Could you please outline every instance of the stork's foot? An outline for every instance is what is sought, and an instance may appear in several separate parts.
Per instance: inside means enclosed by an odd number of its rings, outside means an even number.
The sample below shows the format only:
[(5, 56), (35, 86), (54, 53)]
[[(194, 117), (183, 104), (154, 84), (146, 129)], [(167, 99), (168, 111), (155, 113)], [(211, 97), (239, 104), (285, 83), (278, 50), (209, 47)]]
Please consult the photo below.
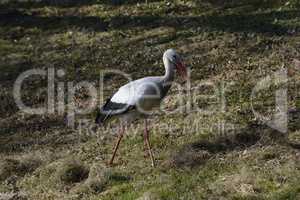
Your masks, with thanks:
[(108, 162), (107, 161), (106, 166), (111, 167), (113, 167), (117, 165), (114, 163)]
[(149, 158), (149, 153), (147, 152), (144, 153), (144, 158)]
[(144, 158), (147, 159), (150, 157), (151, 161), (151, 166), (154, 167), (155, 167), (155, 161), (153, 157), (152, 152), (151, 153), (147, 150), (149, 149), (144, 149)]
[(150, 152), (151, 164), (152, 167), (155, 167), (155, 161), (153, 157), (152, 152)]
[(145, 144), (144, 142), (144, 150), (143, 148), (144, 154), (144, 158), (149, 158), (150, 156), (147, 146), (146, 142)]

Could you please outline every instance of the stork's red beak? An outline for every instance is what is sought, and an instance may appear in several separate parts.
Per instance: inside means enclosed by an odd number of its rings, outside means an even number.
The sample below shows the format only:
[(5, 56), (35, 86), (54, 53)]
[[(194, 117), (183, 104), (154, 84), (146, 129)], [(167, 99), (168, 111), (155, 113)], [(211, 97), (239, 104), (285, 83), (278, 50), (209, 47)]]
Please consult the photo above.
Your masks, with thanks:
[(183, 62), (182, 61), (178, 61), (176, 65), (177, 69), (177, 70), (181, 76), (186, 82), (187, 79), (187, 69)]

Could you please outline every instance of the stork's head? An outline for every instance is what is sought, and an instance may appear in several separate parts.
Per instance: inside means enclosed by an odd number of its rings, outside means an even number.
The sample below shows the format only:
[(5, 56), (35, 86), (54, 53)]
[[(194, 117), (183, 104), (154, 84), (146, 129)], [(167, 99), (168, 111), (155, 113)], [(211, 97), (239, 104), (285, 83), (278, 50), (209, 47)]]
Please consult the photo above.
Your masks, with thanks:
[(181, 58), (176, 52), (174, 49), (167, 49), (169, 50), (165, 51), (164, 56), (166, 58), (172, 63), (173, 63), (176, 68), (177, 72), (181, 75), (184, 80), (188, 79), (187, 78), (187, 69), (183, 62)]

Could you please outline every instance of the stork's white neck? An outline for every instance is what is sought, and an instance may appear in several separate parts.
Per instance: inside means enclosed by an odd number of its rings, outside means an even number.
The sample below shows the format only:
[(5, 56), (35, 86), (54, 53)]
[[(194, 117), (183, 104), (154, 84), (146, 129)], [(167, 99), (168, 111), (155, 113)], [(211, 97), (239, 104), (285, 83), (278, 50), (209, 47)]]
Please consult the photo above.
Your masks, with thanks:
[(163, 59), (163, 61), (165, 68), (164, 82), (167, 83), (171, 83), (174, 79), (175, 71), (175, 67), (173, 63), (168, 60), (170, 59), (166, 59), (168, 58), (164, 56)]

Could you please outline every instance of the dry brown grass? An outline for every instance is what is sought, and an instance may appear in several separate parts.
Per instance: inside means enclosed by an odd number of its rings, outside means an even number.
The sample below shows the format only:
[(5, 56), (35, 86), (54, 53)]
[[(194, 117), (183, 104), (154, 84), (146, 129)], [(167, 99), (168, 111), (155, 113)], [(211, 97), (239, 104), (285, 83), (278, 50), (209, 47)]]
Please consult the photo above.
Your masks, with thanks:
[(41, 162), (42, 161), (37, 158), (29, 157), (21, 157), (17, 159), (13, 158), (8, 158), (1, 160), (0, 165), (0, 180), (3, 181), (12, 176), (15, 176), (22, 177), (27, 174), (31, 173), (37, 168), (40, 166)]

